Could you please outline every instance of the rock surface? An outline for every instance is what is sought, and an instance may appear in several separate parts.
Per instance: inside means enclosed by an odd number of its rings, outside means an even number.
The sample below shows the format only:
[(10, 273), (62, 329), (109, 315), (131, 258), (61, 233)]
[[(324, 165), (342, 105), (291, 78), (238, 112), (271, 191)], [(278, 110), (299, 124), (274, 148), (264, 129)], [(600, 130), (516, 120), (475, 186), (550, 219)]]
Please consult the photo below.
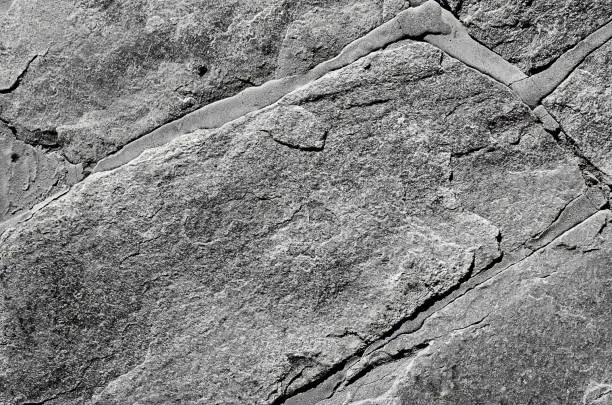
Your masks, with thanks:
[(590, 0), (561, 2), (553, 0), (519, 0), (515, 1), (495, 0), (447, 0), (449, 8), (458, 16), (473, 37), (521, 68), (528, 74), (533, 74), (543, 69), (589, 34), (612, 20), (612, 3), (606, 0)]
[(384, 349), (390, 353), (420, 347), (412, 355), (374, 370), (360, 381), (337, 392), (335, 396), (319, 403), (326, 405), (347, 403), (356, 404), (517, 404), (522, 403), (553, 404), (608, 404), (612, 399), (612, 366), (608, 360), (612, 354), (612, 320), (608, 315), (612, 307), (610, 276), (612, 241), (609, 225), (612, 218), (609, 210), (602, 210), (545, 248), (521, 262), (506, 268), (498, 275), (429, 318), (418, 332), (403, 336)]
[(260, 0), (237, 1), (185, 0), (168, 3), (153, 1), (87, 1), (81, 0), (41, 1), (15, 0), (5, 14), (0, 12), (0, 89), (11, 89), (21, 76), (20, 84), (8, 94), (0, 94), (0, 112), (4, 120), (31, 130), (56, 130), (63, 153), (74, 163), (93, 163), (140, 135), (195, 108), (231, 95), (248, 86), (260, 84), (271, 78), (302, 72), (335, 55), (343, 46), (382, 23), (380, 2), (375, 0), (308, 1)]
[[(13, 2), (0, 5), (1, 34), (0, 159), (0, 356), (0, 405), (43, 404), (289, 404), (604, 404), (612, 401), (611, 330), (612, 215), (610, 211), (609, 90), (610, 43), (595, 51), (533, 112), (515, 91), (478, 66), (477, 56), (490, 51), (468, 37), (479, 33), (466, 20), (478, 22), (490, 5), (468, 1), (442, 5), (457, 11), (469, 30), (454, 21), (449, 31), (399, 41), (306, 83), (273, 103), (216, 128), (201, 129), (159, 144), (115, 169), (83, 176), (81, 169), (164, 122), (249, 86), (300, 73), (337, 55), (341, 48), (411, 6), (407, 1), (188, 1), (166, 5), (150, 1)], [(536, 1), (531, 10), (521, 3), (517, 10), (554, 27), (560, 15), (588, 23), (546, 36), (548, 45), (530, 51), (527, 39), (533, 37), (533, 27), (511, 24), (507, 29), (482, 28), (492, 39), (509, 35), (506, 49), (478, 39), (512, 61), (542, 67), (572, 41), (599, 27), (606, 4), (595, 18)], [(496, 57), (486, 59), (493, 71), (512, 72), (517, 68)], [(177, 88), (183, 88), (195, 100), (180, 106)], [(575, 6), (584, 12), (597, 2)]]
[(57, 153), (48, 153), (41, 147), (33, 147), (15, 138), (10, 128), (0, 122), (0, 197), (0, 223), (28, 210), (46, 198), (59, 192), (76, 183), (82, 179), (82, 170), (80, 166), (72, 165)]
[(584, 61), (553, 94), (544, 100), (544, 104), (565, 130), (576, 142), (581, 151), (601, 170), (605, 172), (608, 176), (612, 176), (612, 130), (610, 125), (612, 121), (612, 87), (609, 82), (612, 75), (612, 42), (609, 42), (584, 60)]

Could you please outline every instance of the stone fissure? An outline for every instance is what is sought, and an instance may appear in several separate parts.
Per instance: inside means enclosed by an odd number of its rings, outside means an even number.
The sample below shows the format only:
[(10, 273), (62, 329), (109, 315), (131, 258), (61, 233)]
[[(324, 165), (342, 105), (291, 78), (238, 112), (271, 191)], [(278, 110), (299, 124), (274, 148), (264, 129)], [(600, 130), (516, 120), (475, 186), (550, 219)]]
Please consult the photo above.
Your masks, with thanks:
[[(271, 81), (256, 87), (248, 88), (236, 95), (210, 104), (183, 117), (165, 124), (123, 146), (116, 152), (102, 159), (95, 165), (93, 172), (110, 170), (129, 162), (147, 149), (160, 146), (183, 134), (200, 129), (213, 129), (242, 116), (269, 106), (286, 94), (311, 82), (330, 72), (346, 66), (405, 37), (410, 37), (430, 43), (449, 55), (513, 90), (531, 107), (543, 107), (530, 101), (529, 91), (533, 91), (529, 85), (526, 90), (517, 84), (531, 79), (556, 83), (552, 90), (562, 82), (558, 77), (567, 77), (583, 59), (608, 40), (612, 32), (612, 22), (608, 22), (560, 57), (547, 69), (531, 77), (525, 75), (513, 65), (471, 37), (447, 4), (442, 8), (432, 0), (415, 7), (404, 10), (391, 20), (375, 29), (365, 36), (348, 45), (337, 57), (322, 63), (301, 77), (294, 76)], [(566, 136), (575, 154), (596, 170), (598, 179), (610, 185), (608, 178), (581, 153), (572, 137)], [(21, 73), (9, 88), (1, 91), (8, 93), (17, 88), (31, 65), (40, 55), (35, 55), (30, 59)], [(48, 151), (61, 151), (61, 145), (47, 142), (29, 142), (26, 138), (25, 142), (33, 146), (39, 146)], [(1, 119), (18, 139), (19, 130), (8, 121)], [(317, 147), (302, 149), (307, 152), (318, 151)], [(414, 26), (404, 23), (400, 25), (399, 20), (411, 21)], [(245, 101), (250, 102), (252, 107), (244, 108)], [(86, 171), (83, 180), (91, 172)]]
[(394, 18), (371, 31), (365, 36), (354, 41), (345, 47), (338, 56), (318, 65), (303, 75), (287, 77), (266, 82), (260, 86), (248, 88), (234, 96), (210, 104), (165, 125), (131, 142), (115, 153), (99, 161), (93, 172), (112, 170), (134, 159), (146, 149), (163, 145), (181, 135), (201, 129), (214, 129), (243, 116), (271, 105), (287, 94), (316, 80), (329, 73), (347, 66), (364, 57), (392, 43), (404, 38), (416, 38), (428, 33), (448, 33), (448, 27), (441, 17), (442, 8), (434, 1), (430, 0), (420, 6), (402, 11)]
[(568, 51), (564, 53), (545, 70), (532, 76), (511, 83), (510, 87), (518, 93), (525, 103), (533, 108), (539, 105), (542, 100), (556, 89), (580, 64), (587, 56), (602, 46), (612, 38), (612, 21), (609, 22), (589, 35)]
[[(338, 364), (332, 373), (328, 373), (310, 384), (308, 390), (300, 390), (276, 401), (271, 405), (293, 404), (288, 400), (297, 395), (309, 397), (309, 390), (317, 390), (318, 386), (322, 385), (327, 378), (342, 376), (342, 383), (338, 388), (342, 388), (347, 380), (347, 373), (351, 367), (366, 359), (364, 365), (356, 372), (361, 377), (377, 367), (398, 359), (384, 350), (388, 345), (400, 337), (418, 332), (429, 318), (467, 294), (471, 291), (488, 282), (502, 273), (521, 263), (536, 253), (544, 249), (575, 228), (599, 213), (609, 208), (605, 207), (589, 215), (578, 223), (573, 224), (545, 244), (533, 249), (520, 248), (507, 254), (503, 254), (475, 276), (472, 276), (472, 272), (453, 288), (442, 296), (433, 297), (430, 302), (415, 310), (414, 314), (397, 324), (391, 332), (382, 336), (359, 353)], [(368, 362), (367, 358), (375, 356), (379, 352), (384, 352), (388, 355), (381, 357), (389, 360), (384, 361), (379, 358), (374, 366)], [(353, 383), (360, 378), (348, 378), (349, 383)], [(297, 401), (295, 404), (305, 404), (306, 402)], [(412, 348), (404, 348), (409, 354)], [(355, 356), (361, 356), (360, 360), (355, 360)], [(422, 342), (412, 347), (418, 347)], [(475, 323), (482, 323), (483, 319)], [(427, 343), (434, 339), (428, 339)], [(367, 372), (361, 372), (363, 368)]]
[[(484, 81), (485, 75), (511, 91), (519, 97), (512, 97), (506, 92), (507, 97), (514, 100), (514, 107), (524, 108), (519, 99), (532, 110), (555, 140), (564, 150), (563, 155), (568, 158), (558, 170), (560, 177), (549, 177), (555, 180), (564, 175), (565, 166), (572, 166), (572, 161), (580, 160), (579, 164), (587, 188), (570, 200), (556, 213), (554, 207), (542, 205), (543, 213), (537, 220), (552, 218), (549, 224), (541, 231), (533, 230), (527, 235), (535, 235), (521, 244), (518, 248), (504, 252), (501, 247), (502, 235), (500, 231), (495, 238), (497, 242), (497, 252), (493, 238), (495, 234), (491, 233), (487, 244), (475, 245), (485, 250), (485, 255), (500, 254), (496, 256), (485, 256), (484, 265), (477, 261), (476, 252), (472, 250), (472, 262), (467, 255), (464, 261), (460, 262), (461, 276), (453, 275), (443, 289), (435, 290), (427, 280), (423, 288), (430, 295), (425, 299), (417, 301), (420, 305), (407, 309), (404, 301), (400, 307), (402, 312), (393, 313), (393, 319), (398, 321), (391, 323), (388, 318), (384, 318), (383, 326), (370, 335), (357, 329), (344, 328), (340, 333), (329, 333), (324, 336), (335, 344), (339, 343), (334, 338), (356, 343), (343, 347), (342, 354), (330, 360), (324, 349), (315, 355), (293, 354), (288, 355), (290, 370), (281, 379), (275, 380), (276, 384), (270, 387), (266, 379), (257, 389), (257, 396), (266, 388), (264, 395), (274, 388), (267, 397), (267, 403), (274, 405), (312, 404), (331, 397), (348, 387), (354, 386), (364, 379), (378, 376), (370, 374), (379, 368), (392, 362), (418, 356), (425, 350), (430, 349), (440, 339), (453, 333), (459, 333), (483, 325), (490, 313), (465, 326), (456, 327), (441, 335), (437, 330), (434, 338), (423, 338), (419, 332), (431, 333), (431, 318), (453, 304), (450, 309), (456, 308), (455, 303), (461, 304), (460, 298), (477, 294), (475, 290), (536, 254), (547, 248), (574, 229), (602, 212), (609, 212), (610, 181), (603, 172), (596, 168), (582, 152), (572, 137), (568, 135), (558, 122), (541, 104), (542, 99), (556, 88), (578, 65), (587, 56), (612, 34), (611, 22), (597, 30), (545, 69), (531, 77), (526, 77), (518, 68), (506, 61), (502, 57), (471, 37), (455, 15), (451, 11), (447, 1), (441, 1), (444, 9), (431, 0), (420, 6), (403, 11), (393, 19), (345, 47), (337, 57), (322, 63), (302, 76), (292, 76), (272, 81), (245, 90), (236, 95), (204, 107), (175, 121), (167, 123), (125, 146), (117, 152), (99, 161), (94, 171), (99, 172), (114, 169), (130, 161), (146, 149), (162, 145), (180, 135), (199, 129), (216, 129), (240, 117), (274, 106), (277, 101), (285, 95), (312, 83), (327, 74), (351, 64), (370, 54), (406, 37), (431, 44), (441, 50), (440, 57), (449, 55), (478, 72)], [(258, 129), (270, 137), (256, 146), (273, 145), (272, 141), (285, 147), (302, 152), (321, 152), (325, 150), (328, 133), (322, 123), (315, 131), (307, 131), (310, 137), (289, 136), (282, 131)], [(314, 235), (322, 240), (327, 236), (327, 224), (331, 223), (327, 217), (311, 210), (309, 204), (303, 203), (289, 213), (288, 218), (274, 224), (271, 229), (273, 233), (281, 229), (278, 240), (282, 239), (292, 232), (302, 233), (306, 222), (321, 227), (320, 235)], [(68, 187), (22, 214), (0, 225), (0, 243), (10, 241), (12, 237), (5, 237), (5, 230), (19, 223), (24, 223), (35, 217), (36, 213), (69, 193), (72, 187)], [(251, 202), (246, 200), (245, 204), (236, 204), (237, 219), (231, 223), (232, 231), (237, 230), (236, 235), (241, 235), (255, 221), (249, 216), (253, 209)], [(453, 194), (456, 190), (447, 191), (445, 182), (445, 188), (440, 187), (438, 201), (444, 200), (442, 206), (453, 215), (467, 213), (472, 214), (463, 209), (462, 202), (457, 202)], [(469, 148), (463, 152), (444, 154), (444, 163), (474, 154), (487, 159), (491, 156), (485, 152), (500, 152), (495, 147), (487, 145)], [(369, 101), (351, 101), (344, 104), (347, 110), (356, 107), (377, 107), (381, 110), (386, 110), (381, 105), (391, 101), (380, 97)], [(193, 227), (216, 226), (224, 213), (221, 209), (214, 212), (210, 210), (205, 213), (210, 216), (203, 219), (201, 223), (194, 223)], [(62, 146), (53, 142), (53, 136), (57, 137), (57, 133), (52, 129), (44, 133), (39, 131), (38, 135), (47, 135), (51, 141), (45, 143), (35, 143), (32, 145), (44, 148), (48, 151), (57, 149)], [(580, 176), (573, 166), (570, 179), (572, 195), (579, 192), (575, 189), (581, 187)], [(122, 255), (118, 261), (121, 268), (129, 259), (142, 254), (140, 241), (134, 252)], [(200, 242), (201, 235), (194, 231), (192, 241), (190, 233), (188, 238), (192, 245), (201, 247), (203, 251), (210, 248), (208, 243)], [(401, 117), (393, 128), (414, 132), (414, 126), (409, 128), (410, 121), (405, 125), (406, 117)], [(298, 158), (304, 161), (315, 160), (329, 155), (313, 154), (300, 154)], [(16, 89), (36, 56), (35, 56), (10, 87)], [(22, 129), (11, 125), (8, 121), (0, 119), (16, 138)], [(403, 271), (399, 276), (394, 274), (389, 277), (391, 285), (396, 288), (394, 283), (398, 282), (398, 288), (409, 288), (402, 285), (394, 277), (404, 277)], [(32, 404), (44, 403), (79, 388), (78, 383), (75, 388), (39, 402), (25, 402)], [(402, 168), (408, 175), (419, 174), (420, 167), (416, 167), (413, 172), (411, 168)], [(407, 22), (426, 17), (419, 27), (414, 27)], [(407, 183), (402, 185), (405, 203), (409, 199)], [(552, 171), (547, 167), (535, 176), (548, 176)], [(515, 146), (528, 148), (525, 143), (510, 138)], [(458, 110), (460, 103), (448, 112), (445, 118), (449, 117)], [(545, 149), (546, 154), (552, 150), (559, 151), (557, 146), (550, 140), (551, 149)], [(232, 181), (242, 179), (229, 167), (228, 171), (232, 172)], [(421, 340), (407, 345), (403, 339), (409, 336), (409, 340)], [(286, 155), (295, 158), (296, 154), (283, 150), (282, 156)], [(599, 235), (606, 230), (607, 221), (598, 230)], [(194, 210), (197, 214), (197, 209), (208, 210), (208, 206), (197, 206)], [(271, 255), (281, 256), (281, 249), (276, 249)], [(311, 129), (315, 124), (309, 122), (303, 127)], [(306, 267), (309, 271), (308, 257), (303, 259)], [(566, 249), (576, 249), (572, 244), (567, 243)], [(436, 257), (441, 256), (437, 250), (430, 254)], [(323, 99), (330, 94), (323, 94), (315, 97)], [(108, 385), (107, 387), (111, 392), (116, 385)], [(372, 178), (373, 183), (379, 182), (381, 178)], [(277, 121), (284, 122), (282, 116), (276, 117)], [(369, 167), (363, 163), (364, 174)], [(294, 111), (296, 117), (303, 117), (307, 115), (301, 115)], [(518, 163), (519, 168), (513, 175), (524, 168)], [(193, 193), (197, 197), (201, 197), (204, 193)], [(339, 187), (353, 188), (340, 183)], [(552, 192), (557, 192), (560, 187), (552, 188)], [(434, 239), (431, 244), (439, 243), (439, 239)], [(292, 229), (292, 221), (299, 225)], [(570, 158), (569, 150), (577, 159)], [(423, 159), (428, 161), (432, 158), (428, 155)], [(457, 255), (452, 249), (448, 255)], [(271, 199), (261, 197), (261, 202)], [(441, 266), (447, 266), (447, 262), (441, 262)], [(491, 223), (483, 218), (478, 218), (484, 222)], [(521, 181), (531, 179), (520, 177)], [(326, 175), (335, 171), (327, 170)], [(251, 175), (257, 176), (255, 169)], [(299, 239), (290, 243), (300, 243)], [(197, 253), (205, 255), (209, 251)], [(452, 170), (449, 179), (453, 180)], [(508, 237), (513, 241), (514, 234)], [(287, 215), (283, 210), (283, 219)], [(288, 243), (288, 249), (294, 249)], [(157, 215), (161, 208), (152, 215)], [(524, 235), (517, 240), (524, 240)], [(549, 178), (543, 177), (545, 183)], [(482, 108), (490, 108), (487, 104)], [(434, 178), (438, 173), (430, 175)], [(209, 180), (202, 175), (204, 181)], [(264, 165), (263, 170), (269, 169)], [(275, 256), (269, 260), (276, 260)], [(550, 274), (541, 278), (548, 278)], [(46, 391), (45, 396), (51, 394)], [(214, 183), (213, 188), (219, 185)], [(349, 195), (347, 200), (354, 196)], [(524, 174), (520, 172), (517, 177)], [(461, 320), (464, 324), (469, 322)], [(417, 142), (415, 149), (419, 147)], [(319, 359), (319, 353), (323, 353)], [(299, 362), (294, 359), (299, 358)]]
[(20, 85), (22, 81), (28, 72), (30, 66), (40, 55), (37, 54), (30, 58), (21, 72), (16, 78), (12, 84), (7, 87), (0, 90), (0, 94), (8, 94), (14, 92)]
[[(178, 119), (162, 125), (132, 141), (114, 153), (100, 160), (93, 169), (94, 172), (112, 170), (134, 159), (147, 149), (160, 146), (181, 135), (200, 129), (216, 129), (226, 123), (271, 105), (285, 95), (316, 80), (326, 74), (346, 66), (405, 37), (427, 42), (437, 47), (450, 56), (455, 58), (513, 90), (534, 109), (539, 103), (533, 104), (525, 91), (532, 91), (529, 85), (526, 90), (517, 84), (531, 79), (509, 62), (470, 36), (465, 28), (447, 6), (436, 11), (433, 0), (430, 0), (417, 7), (405, 10), (393, 19), (375, 29), (365, 36), (348, 45), (337, 57), (322, 63), (302, 76), (292, 76), (267, 82), (259, 86), (249, 87), (236, 95), (207, 105)], [(560, 70), (559, 65), (567, 65), (567, 59), (576, 65), (590, 53), (593, 49), (586, 53), (584, 43), (593, 46), (612, 31), (609, 23), (568, 52), (568, 56), (559, 58), (557, 65), (553, 64), (549, 69), (555, 72)], [(437, 21), (435, 13), (441, 12), (441, 19)], [(424, 18), (425, 22), (416, 23), (416, 18)], [(542, 81), (541, 76), (532, 76), (535, 80)], [(450, 27), (450, 32), (444, 32), (444, 26)], [(424, 7), (426, 11), (418, 12), (419, 7)], [(408, 25), (404, 20), (410, 21), (415, 27)]]

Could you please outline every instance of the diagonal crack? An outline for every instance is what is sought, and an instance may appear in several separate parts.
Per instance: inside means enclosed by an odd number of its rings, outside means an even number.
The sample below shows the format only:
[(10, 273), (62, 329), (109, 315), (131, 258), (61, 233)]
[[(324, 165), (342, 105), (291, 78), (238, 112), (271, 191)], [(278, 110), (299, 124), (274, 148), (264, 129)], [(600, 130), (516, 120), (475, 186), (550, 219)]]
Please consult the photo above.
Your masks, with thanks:
[[(473, 254), (471, 263), (466, 273), (458, 281), (455, 285), (441, 294), (430, 297), (420, 305), (409, 315), (398, 322), (381, 335), (378, 340), (359, 350), (351, 356), (335, 364), (328, 370), (319, 377), (287, 394), (277, 397), (270, 405), (305, 404), (310, 402), (305, 402), (299, 397), (304, 397), (312, 399), (312, 391), (318, 390), (321, 386), (326, 387), (325, 382), (330, 379), (339, 380), (341, 384), (347, 380), (347, 371), (357, 359), (362, 358), (378, 348), (370, 350), (378, 341), (382, 340), (386, 342), (394, 339), (398, 332), (406, 323), (418, 318), (420, 314), (428, 311), (436, 305), (441, 300), (451, 295), (472, 277), (475, 267), (475, 254)], [(317, 393), (316, 396), (327, 395), (327, 393)]]
[(11, 93), (17, 89), (20, 85), (23, 79), (26, 75), (28, 71), (30, 66), (40, 55), (36, 54), (28, 60), (24, 68), (9, 87), (4, 88), (0, 89), (0, 94), (7, 94)]
[[(322, 387), (329, 389), (325, 383), (329, 379), (335, 380), (336, 390), (345, 382), (352, 383), (373, 369), (396, 359), (392, 355), (385, 351), (385, 347), (402, 336), (413, 334), (421, 330), (429, 318), (475, 289), (526, 260), (536, 253), (541, 251), (577, 227), (602, 211), (608, 210), (608, 207), (597, 211), (580, 222), (571, 226), (544, 245), (534, 250), (519, 248), (501, 256), (480, 272), (472, 277), (466, 277), (449, 292), (441, 296), (434, 297), (431, 301), (420, 307), (408, 318), (395, 325), (393, 330), (383, 335), (377, 340), (351, 357), (334, 365), (333, 370), (312, 381), (303, 388), (295, 391), (284, 397), (279, 397), (271, 405), (316, 403), (301, 400), (291, 401), (293, 397), (310, 398), (322, 398), (330, 395), (327, 393), (315, 392)], [(349, 369), (365, 359), (361, 369), (356, 370), (357, 377), (347, 378)], [(366, 359), (379, 352), (387, 353), (372, 366)], [(399, 352), (409, 353), (413, 349), (424, 343), (429, 343), (431, 339), (426, 342), (421, 342), (409, 348), (405, 348)], [(474, 324), (482, 323), (483, 318)], [(342, 383), (336, 383), (340, 378)], [(383, 360), (388, 357), (388, 361)]]
[(201, 129), (215, 129), (246, 115), (272, 105), (285, 95), (314, 81), (329, 73), (345, 67), (390, 44), (405, 38), (417, 38), (429, 33), (449, 33), (449, 27), (443, 19), (442, 8), (433, 0), (428, 0), (420, 6), (406, 9), (402, 11), (392, 19), (377, 27), (364, 36), (347, 45), (338, 56), (321, 63), (304, 74), (269, 81), (259, 86), (247, 88), (234, 96), (212, 103), (143, 135), (124, 146), (118, 151), (99, 161), (93, 172), (112, 170), (138, 157), (145, 149), (160, 146), (179, 136)]
[(543, 71), (527, 78), (511, 83), (510, 87), (517, 92), (527, 105), (533, 108), (540, 104), (541, 100), (554, 91), (580, 64), (588, 56), (612, 38), (612, 20), (611, 20), (585, 38), (569, 50), (564, 53), (547, 68)]

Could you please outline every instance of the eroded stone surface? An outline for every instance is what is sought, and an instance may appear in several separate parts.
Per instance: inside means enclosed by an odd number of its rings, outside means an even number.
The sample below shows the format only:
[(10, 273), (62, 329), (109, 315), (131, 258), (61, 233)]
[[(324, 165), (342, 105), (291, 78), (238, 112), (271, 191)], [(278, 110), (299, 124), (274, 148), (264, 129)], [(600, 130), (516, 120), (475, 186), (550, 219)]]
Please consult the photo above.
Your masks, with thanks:
[(610, 126), (612, 119), (612, 87), (609, 82), (612, 75), (612, 41), (608, 43), (587, 57), (584, 61), (543, 103), (558, 121), (569, 136), (576, 141), (581, 151), (601, 170), (605, 172), (608, 176), (612, 176), (612, 130)]
[[(501, 248), (511, 247), (546, 228), (561, 209), (585, 187), (574, 160), (545, 132), (526, 106), (507, 89), (425, 44), (408, 43), (370, 56), (290, 94), (274, 106), (206, 134), (197, 133), (146, 153), (129, 165), (109, 173), (94, 174), (20, 226), (4, 234), (0, 259), (3, 283), (0, 399), (4, 402), (35, 401), (106, 404), (141, 403), (269, 403), (311, 381), (374, 341), (428, 300), (446, 292), (499, 258)], [(288, 109), (313, 118), (328, 131), (322, 150), (301, 150), (280, 144), (270, 129), (273, 115)], [(304, 123), (286, 126), (285, 139), (301, 144)], [(515, 204), (503, 203), (510, 195)]]

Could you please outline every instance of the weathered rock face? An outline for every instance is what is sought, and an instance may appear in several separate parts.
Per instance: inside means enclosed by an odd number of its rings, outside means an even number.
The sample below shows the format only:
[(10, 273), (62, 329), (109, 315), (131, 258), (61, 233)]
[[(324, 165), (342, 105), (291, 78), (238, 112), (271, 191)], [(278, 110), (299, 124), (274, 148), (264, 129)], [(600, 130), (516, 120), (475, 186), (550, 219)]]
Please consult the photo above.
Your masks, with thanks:
[(560, 2), (552, 0), (520, 0), (516, 1), (494, 0), (448, 0), (449, 7), (465, 25), (472, 36), (511, 62), (522, 68), (526, 73), (531, 74), (543, 69), (589, 34), (610, 21), (612, 17), (612, 4), (606, 0), (595, 0)]
[[(163, 6), (155, 2), (13, 3), (2, 17), (3, 68), (10, 76), (0, 97), (2, 120), (1, 188), (0, 239), (0, 404), (370, 404), (607, 403), (612, 391), (610, 318), (611, 218), (606, 172), (611, 168), (606, 132), (609, 44), (597, 50), (534, 111), (510, 88), (478, 70), (478, 58), (497, 64), (489, 51), (455, 28), (395, 43), (307, 82), (277, 101), (221, 126), (183, 135), (114, 169), (82, 177), (82, 162), (93, 162), (167, 119), (266, 80), (305, 72), (387, 19), (404, 31), (394, 16), (410, 5), (404, 1), (188, 2)], [(195, 97), (189, 106), (177, 107), (176, 85)], [(454, 46), (470, 52), (470, 65), (446, 54)], [(25, 210), (51, 195), (57, 195), (31, 211)]]

